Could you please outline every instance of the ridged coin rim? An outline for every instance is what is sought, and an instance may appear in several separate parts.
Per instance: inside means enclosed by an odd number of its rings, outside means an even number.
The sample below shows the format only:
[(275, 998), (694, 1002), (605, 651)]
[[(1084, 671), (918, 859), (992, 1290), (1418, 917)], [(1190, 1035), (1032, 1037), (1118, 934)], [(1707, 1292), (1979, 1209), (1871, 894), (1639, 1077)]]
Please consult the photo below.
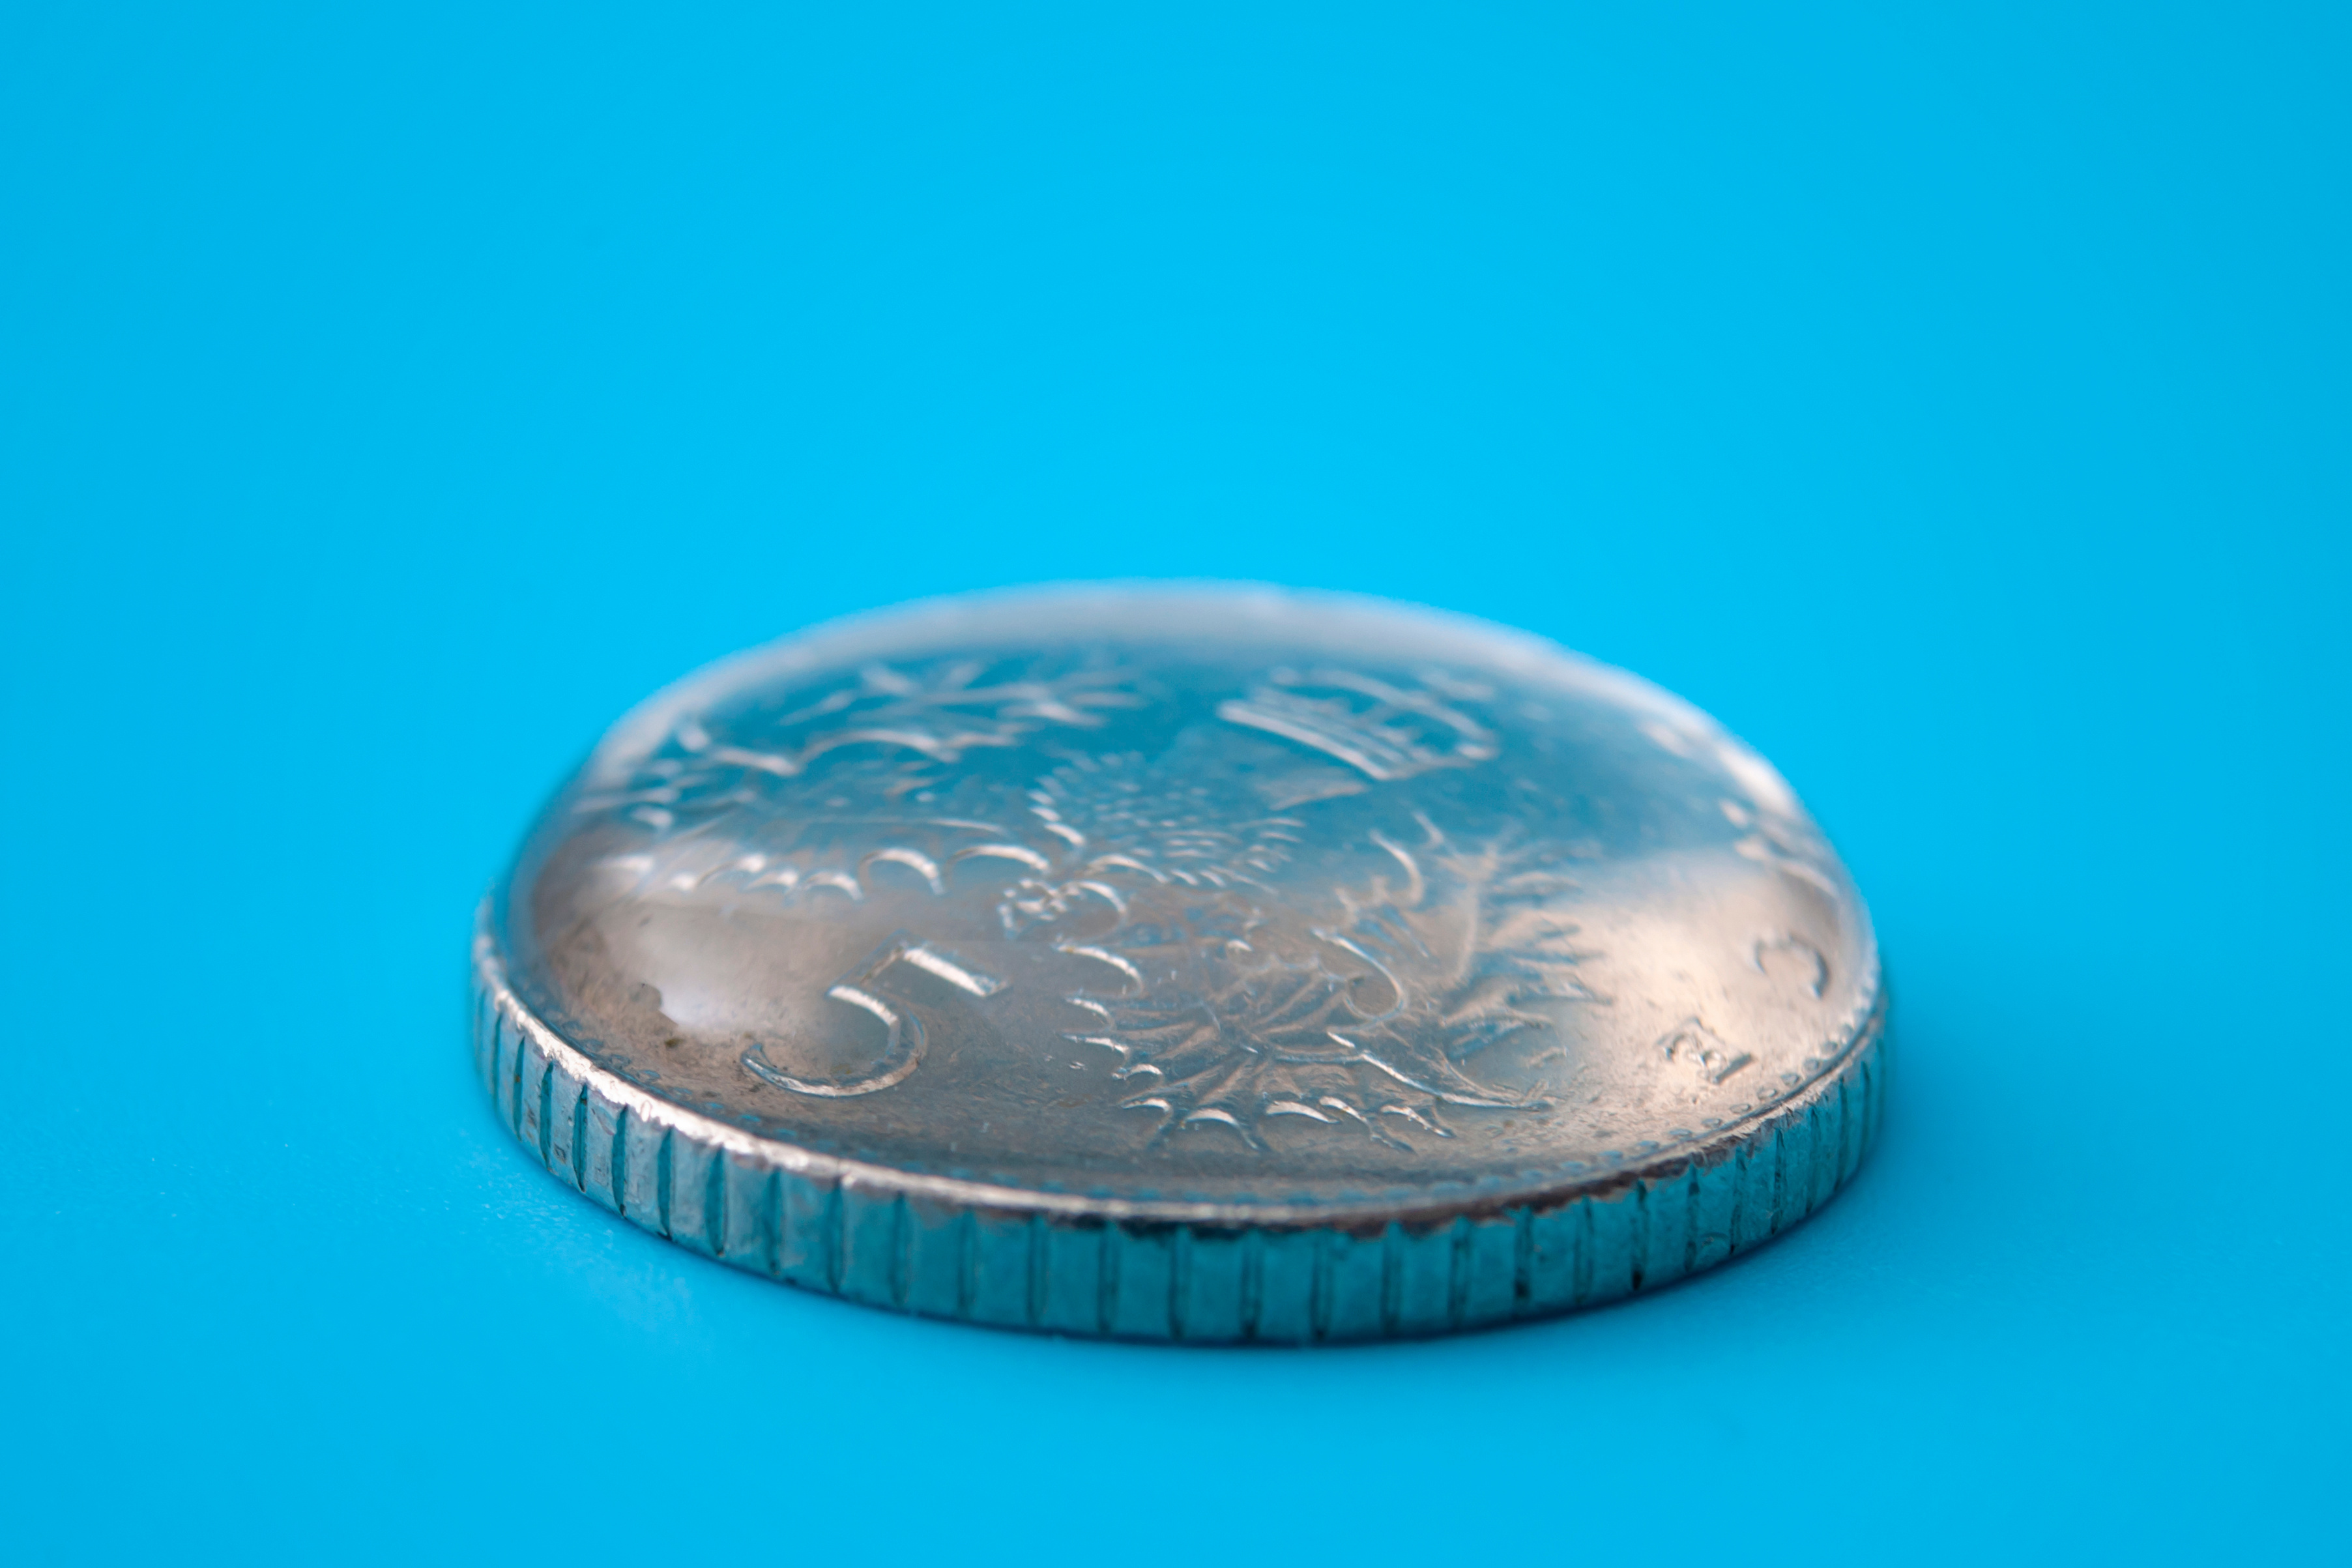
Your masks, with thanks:
[(473, 943), (475, 1062), (502, 1121), (554, 1177), (643, 1228), (735, 1267), (867, 1304), (974, 1323), (1118, 1338), (1203, 1342), (1346, 1341), (1440, 1332), (1577, 1310), (1669, 1283), (1748, 1250), (1803, 1220), (1849, 1183), (1877, 1135), (1885, 1095), (1886, 989), (1880, 976), (1869, 1012), (1829, 1068), (1790, 1099), (1644, 1160), (1521, 1184), (1464, 1184), (1406, 1195), (1311, 1203), (1123, 1199), (1047, 1192), (917, 1173), (803, 1150), (667, 1101), (596, 1064), (539, 1017), (510, 989), (485, 899)]

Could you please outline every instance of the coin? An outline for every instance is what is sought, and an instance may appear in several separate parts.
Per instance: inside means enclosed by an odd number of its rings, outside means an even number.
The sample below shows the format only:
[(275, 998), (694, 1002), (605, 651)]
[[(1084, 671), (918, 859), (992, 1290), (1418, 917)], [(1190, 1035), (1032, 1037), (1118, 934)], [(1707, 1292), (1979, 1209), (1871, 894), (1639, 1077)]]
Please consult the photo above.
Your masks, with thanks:
[(475, 946), (477, 1060), (501, 1116), (557, 1177), (629, 1220), (732, 1265), (873, 1304), (979, 1322), (1146, 1340), (1304, 1342), (1424, 1333), (1569, 1310), (1655, 1288), (1755, 1246), (1806, 1216), (1853, 1173), (1879, 1120), (1885, 1003), (1871, 922), (1849, 875), (1780, 775), (1703, 713), (1633, 677), (1501, 627), (1377, 602), (1255, 590), (1105, 588), (948, 600), (834, 625), (718, 664), (625, 717), (542, 815), (482, 911)]

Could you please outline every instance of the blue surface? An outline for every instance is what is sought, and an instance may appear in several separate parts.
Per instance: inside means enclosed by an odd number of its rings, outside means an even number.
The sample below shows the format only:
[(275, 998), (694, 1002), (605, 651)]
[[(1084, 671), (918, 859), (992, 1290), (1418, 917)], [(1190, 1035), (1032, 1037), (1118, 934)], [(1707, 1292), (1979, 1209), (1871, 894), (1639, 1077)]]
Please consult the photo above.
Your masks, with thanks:
[[(1118, 1564), (1305, 1561), (2200, 1560), (2338, 1552), (2347, 1443), (2347, 521), (2352, 521), (2352, 43), (2341, 6), (1601, 9), (1584, 14), (1171, 6), (1141, 20), (1015, 8), (863, 9), (860, 23), (584, 7), (16, 7), (0, 20), (0, 392), (9, 1050), (0, 1516), (12, 1561), (702, 1558)], [(1870, 896), (1897, 988), (1897, 1075), (1885, 1142), (1856, 1186), (1796, 1235), (1691, 1285), (1582, 1318), (1447, 1342), (1316, 1353), (1212, 1353), (1060, 1342), (900, 1320), (761, 1283), (652, 1239), (554, 1185), (494, 1122), (467, 1070), (461, 966), (472, 908), (542, 796), (626, 704), (707, 658), (838, 612), (963, 587), (1117, 574), (1241, 576), (1392, 595), (1524, 626), (1661, 680), (1759, 744), (1806, 795)]]

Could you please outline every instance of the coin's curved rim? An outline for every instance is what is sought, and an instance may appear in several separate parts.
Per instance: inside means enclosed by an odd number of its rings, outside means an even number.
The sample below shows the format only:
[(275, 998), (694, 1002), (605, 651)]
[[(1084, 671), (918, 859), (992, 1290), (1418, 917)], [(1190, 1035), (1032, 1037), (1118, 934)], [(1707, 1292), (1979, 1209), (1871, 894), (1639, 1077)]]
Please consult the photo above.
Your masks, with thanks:
[[(486, 897), (478, 912), (472, 967), (480, 1005), (490, 1012), (491, 1047), (479, 1063), (495, 1099), (500, 1063), (509, 1064), (517, 1082), (512, 1104), (517, 1135), (521, 1137), (523, 1050), (508, 1053), (495, 1038), (495, 1029), (510, 1021), (546, 1064), (541, 1073), (558, 1070), (580, 1086), (570, 1096), (583, 1108), (591, 1096), (713, 1152), (724, 1152), (819, 1184), (852, 1184), (866, 1192), (930, 1200), (970, 1210), (1081, 1220), (1226, 1228), (1351, 1230), (1394, 1222), (1418, 1227), (1468, 1214), (1527, 1207), (1547, 1208), (1671, 1176), (1687, 1168), (1714, 1166), (1760, 1141), (1771, 1123), (1804, 1115), (1834, 1094), (1854, 1063), (1881, 1046), (1888, 1007), (1884, 978), (1874, 972), (1872, 1001), (1859, 1024), (1802, 1090), (1741, 1115), (1704, 1137), (1664, 1148), (1644, 1159), (1521, 1182), (1437, 1183), (1414, 1190), (1311, 1202), (1104, 1197), (933, 1174), (821, 1152), (753, 1132), (661, 1097), (598, 1064), (535, 1013), (510, 986), (491, 921), (492, 900)], [(542, 1154), (551, 1152), (552, 1129), (541, 1126)]]
[(1319, 1206), (1099, 1202), (875, 1167), (760, 1139), (617, 1083), (529, 1013), (504, 985), (495, 945), (482, 930), (476, 940), (475, 1056), (497, 1111), (547, 1171), (620, 1218), (718, 1262), (854, 1303), (979, 1326), (1150, 1343), (1311, 1345), (1425, 1337), (1578, 1311), (1670, 1285), (1768, 1243), (1805, 1220), (1852, 1181), (1875, 1142), (1885, 1099), (1885, 998), (1834, 1072), (1703, 1158), (1686, 1152), (1521, 1202), (1481, 1191), (1452, 1205), (1396, 1205), (1362, 1215)]

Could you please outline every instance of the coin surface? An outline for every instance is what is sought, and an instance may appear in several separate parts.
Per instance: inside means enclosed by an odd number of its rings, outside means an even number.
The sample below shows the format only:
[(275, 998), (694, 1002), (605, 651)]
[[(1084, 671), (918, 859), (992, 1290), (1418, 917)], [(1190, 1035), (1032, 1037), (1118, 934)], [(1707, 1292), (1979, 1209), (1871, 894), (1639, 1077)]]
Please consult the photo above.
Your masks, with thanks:
[(476, 944), (476, 1058), (504, 1118), (560, 1178), (635, 1222), (741, 1267), (869, 1302), (976, 1321), (1143, 1339), (1308, 1341), (1436, 1331), (1585, 1306), (1680, 1278), (1786, 1229), (1851, 1176), (1877, 1123), (1885, 1005), (1869, 917), (1846, 871), (1779, 773), (1706, 716), (1643, 681), (1517, 632), (1376, 602), (1256, 590), (1103, 588), (943, 601), (834, 625), (726, 661), (653, 699), (614, 728), (541, 818), (484, 910)]

